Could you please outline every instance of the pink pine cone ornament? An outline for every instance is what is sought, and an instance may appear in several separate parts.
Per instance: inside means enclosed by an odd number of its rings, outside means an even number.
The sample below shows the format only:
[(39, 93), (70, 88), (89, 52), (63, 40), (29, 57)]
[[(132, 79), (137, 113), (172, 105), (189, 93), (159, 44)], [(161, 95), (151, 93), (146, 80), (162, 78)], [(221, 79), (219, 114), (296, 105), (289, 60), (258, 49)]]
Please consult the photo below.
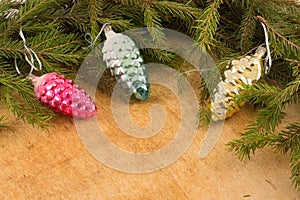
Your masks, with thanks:
[(48, 107), (55, 112), (72, 117), (77, 118), (82, 118), (84, 119), (94, 117), (97, 113), (97, 108), (91, 98), (84, 90), (79, 88), (79, 86), (74, 84), (72, 80), (66, 78), (62, 75), (60, 75), (55, 72), (51, 73), (45, 74), (39, 77), (35, 76), (31, 79), (34, 86), (34, 90), (37, 97), (44, 105)]

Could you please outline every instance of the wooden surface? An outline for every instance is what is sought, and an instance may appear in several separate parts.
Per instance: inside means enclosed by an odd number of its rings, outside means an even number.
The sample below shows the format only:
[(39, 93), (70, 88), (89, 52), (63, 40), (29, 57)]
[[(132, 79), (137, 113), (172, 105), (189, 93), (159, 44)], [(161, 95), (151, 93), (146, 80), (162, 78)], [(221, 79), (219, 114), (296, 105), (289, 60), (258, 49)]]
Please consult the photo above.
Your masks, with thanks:
[[(198, 133), (189, 149), (173, 164), (155, 172), (144, 174), (132, 174), (114, 170), (99, 162), (90, 154), (82, 143), (78, 136), (72, 120), (66, 117), (56, 117), (53, 121), (55, 125), (49, 132), (41, 132), (16, 119), (0, 105), (0, 113), (4, 112), (9, 119), (7, 123), (11, 128), (0, 132), (0, 199), (128, 199), (132, 200), (141, 199), (206, 199), (253, 199), (258, 200), (263, 199), (290, 200), (299, 199), (298, 195), (291, 184), (289, 164), (289, 155), (274, 154), (271, 149), (258, 150), (250, 161), (240, 161), (224, 144), (238, 137), (237, 132), (242, 131), (254, 115), (252, 107), (245, 107), (238, 113), (226, 121), (221, 137), (212, 152), (203, 159), (199, 159), (199, 151), (205, 137), (205, 129), (199, 129)], [(110, 105), (110, 98), (104, 94), (97, 93), (96, 102), (99, 108), (98, 120), (103, 127), (107, 138), (117, 146), (130, 151), (139, 152), (155, 151), (169, 143), (176, 133), (176, 127), (178, 123), (178, 103), (175, 96), (163, 87), (157, 85), (152, 87), (151, 97), (148, 102), (130, 105), (131, 118), (141, 125), (149, 122), (148, 112), (150, 107), (157, 102), (166, 107), (168, 118), (164, 129), (157, 135), (148, 139), (137, 139), (125, 134), (116, 126), (111, 114)], [(299, 106), (287, 109), (288, 117), (284, 122), (299, 120)]]

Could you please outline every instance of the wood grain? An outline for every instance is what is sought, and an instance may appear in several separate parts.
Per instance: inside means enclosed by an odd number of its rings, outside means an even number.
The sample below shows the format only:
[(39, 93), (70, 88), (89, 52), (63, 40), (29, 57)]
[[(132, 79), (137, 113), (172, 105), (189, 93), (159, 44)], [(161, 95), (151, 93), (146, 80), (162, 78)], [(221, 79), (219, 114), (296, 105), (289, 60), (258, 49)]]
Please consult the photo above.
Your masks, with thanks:
[[(221, 137), (212, 152), (203, 159), (199, 159), (199, 151), (205, 135), (206, 128), (200, 128), (197, 135), (189, 149), (173, 164), (155, 172), (144, 174), (132, 174), (114, 170), (99, 162), (85, 148), (77, 134), (73, 121), (66, 117), (58, 116), (53, 121), (54, 125), (49, 132), (41, 132), (16, 119), (0, 105), (0, 113), (4, 112), (9, 119), (7, 123), (11, 128), (0, 131), (0, 199), (7, 199), (129, 199), (133, 200), (180, 199), (258, 199), (299, 199), (298, 195), (291, 184), (288, 155), (274, 154), (271, 149), (258, 150), (251, 160), (241, 162), (233, 153), (229, 151), (225, 144), (233, 139), (238, 137), (237, 133), (243, 130), (248, 122), (254, 118), (255, 112), (251, 106), (246, 106), (238, 113), (226, 121)], [(154, 151), (163, 147), (169, 143), (175, 135), (180, 118), (176, 96), (161, 86), (154, 85), (151, 92), (151, 96), (148, 102), (131, 104), (130, 109), (131, 118), (139, 125), (150, 123), (147, 114), (152, 105), (158, 102), (165, 107), (168, 117), (165, 126), (159, 134), (147, 139), (138, 139), (127, 135), (118, 128), (112, 117), (110, 106), (110, 97), (101, 93), (96, 93), (96, 102), (99, 108), (98, 120), (104, 130), (105, 134), (110, 141), (120, 148), (135, 152), (143, 152)], [(299, 120), (299, 105), (287, 109), (288, 118), (284, 120), (283, 124), (293, 121)]]

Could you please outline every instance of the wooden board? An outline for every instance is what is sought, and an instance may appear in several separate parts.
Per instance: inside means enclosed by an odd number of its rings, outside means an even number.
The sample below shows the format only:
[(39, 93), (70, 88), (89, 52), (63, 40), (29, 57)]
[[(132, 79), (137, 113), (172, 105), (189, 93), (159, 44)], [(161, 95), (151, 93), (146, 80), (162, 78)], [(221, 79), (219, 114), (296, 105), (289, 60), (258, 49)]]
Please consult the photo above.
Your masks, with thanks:
[[(0, 199), (7, 199), (129, 199), (133, 200), (142, 199), (206, 199), (299, 199), (298, 195), (291, 184), (288, 155), (274, 154), (271, 149), (258, 150), (250, 161), (240, 161), (233, 153), (228, 151), (226, 143), (239, 137), (237, 133), (243, 130), (248, 122), (253, 118), (255, 113), (250, 106), (244, 108), (226, 122), (221, 137), (215, 147), (208, 156), (202, 159), (199, 158), (199, 151), (205, 137), (206, 128), (200, 128), (192, 144), (184, 154), (174, 163), (160, 170), (149, 173), (135, 174), (114, 170), (96, 160), (85, 147), (77, 134), (73, 121), (66, 117), (56, 117), (53, 121), (54, 125), (49, 132), (41, 132), (16, 119), (0, 105), (0, 113), (4, 112), (9, 119), (7, 123), (11, 128), (0, 132)], [(150, 123), (150, 119), (147, 113), (151, 107), (158, 102), (165, 107), (168, 117), (165, 126), (159, 134), (147, 139), (138, 139), (127, 135), (118, 128), (112, 117), (110, 106), (110, 97), (104, 94), (97, 93), (96, 102), (99, 108), (98, 119), (108, 139), (118, 147), (134, 152), (145, 152), (154, 151), (163, 147), (169, 143), (176, 134), (177, 126), (180, 121), (177, 97), (161, 86), (154, 85), (151, 92), (151, 96), (148, 102), (131, 104), (130, 109), (132, 119), (139, 125)], [(299, 105), (287, 109), (289, 118), (283, 120), (285, 124), (291, 121), (299, 120)]]

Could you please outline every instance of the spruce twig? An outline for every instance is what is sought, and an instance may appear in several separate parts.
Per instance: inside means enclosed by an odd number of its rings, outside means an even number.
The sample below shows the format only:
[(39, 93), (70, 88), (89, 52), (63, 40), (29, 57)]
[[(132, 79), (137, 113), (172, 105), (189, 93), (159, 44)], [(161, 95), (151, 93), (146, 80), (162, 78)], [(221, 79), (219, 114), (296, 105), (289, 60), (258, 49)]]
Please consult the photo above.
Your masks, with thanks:
[(9, 127), (5, 125), (5, 117), (4, 116), (0, 116), (0, 130), (3, 129), (5, 129)]

